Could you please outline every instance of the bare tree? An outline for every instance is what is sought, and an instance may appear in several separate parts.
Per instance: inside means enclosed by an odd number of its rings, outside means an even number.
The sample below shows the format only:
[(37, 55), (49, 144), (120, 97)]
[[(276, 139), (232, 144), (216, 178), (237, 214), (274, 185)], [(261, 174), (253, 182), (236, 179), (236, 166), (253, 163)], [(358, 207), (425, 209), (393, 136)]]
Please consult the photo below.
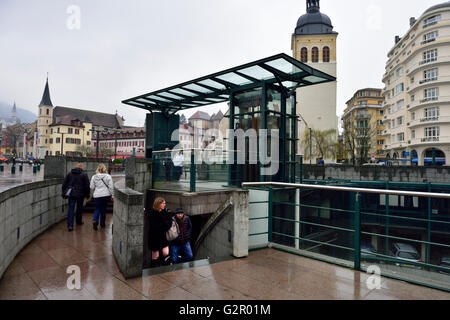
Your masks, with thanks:
[(344, 139), (345, 149), (353, 165), (357, 165), (357, 161), (361, 165), (367, 162), (369, 158), (369, 154), (372, 149), (374, 137), (376, 136), (376, 131), (372, 127), (370, 121), (370, 117), (361, 117), (356, 119), (356, 121), (348, 119), (344, 120), (343, 124), (344, 134)]
[(326, 131), (314, 130), (307, 130), (303, 138), (304, 154), (305, 160), (309, 160), (312, 157), (323, 159), (336, 157), (337, 148), (337, 144), (336, 140), (337, 134), (336, 130), (331, 129)]
[(76, 151), (81, 153), (84, 157), (91, 157), (96, 155), (96, 151), (93, 147), (86, 145), (78, 145), (76, 149)]

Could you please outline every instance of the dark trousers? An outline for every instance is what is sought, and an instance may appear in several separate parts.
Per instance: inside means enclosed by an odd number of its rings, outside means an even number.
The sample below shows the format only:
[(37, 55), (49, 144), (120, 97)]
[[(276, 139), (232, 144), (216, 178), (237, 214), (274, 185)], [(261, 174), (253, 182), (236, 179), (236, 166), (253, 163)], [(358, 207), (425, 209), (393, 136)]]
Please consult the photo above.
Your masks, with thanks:
[[(69, 198), (69, 202), (68, 217), (67, 223), (68, 227), (69, 227), (73, 228), (74, 222), (74, 213), (75, 211), (76, 222), (78, 225), (82, 223), (82, 218), (83, 208), (84, 198)], [(75, 209), (75, 205), (76, 207), (76, 212)]]
[(95, 204), (95, 210), (94, 214), (93, 221), (98, 224), (99, 222), (99, 215), (100, 217), (100, 225), (101, 227), (105, 227), (106, 223), (106, 211), (107, 205), (111, 197), (107, 196), (108, 197), (104, 197), (94, 198)]

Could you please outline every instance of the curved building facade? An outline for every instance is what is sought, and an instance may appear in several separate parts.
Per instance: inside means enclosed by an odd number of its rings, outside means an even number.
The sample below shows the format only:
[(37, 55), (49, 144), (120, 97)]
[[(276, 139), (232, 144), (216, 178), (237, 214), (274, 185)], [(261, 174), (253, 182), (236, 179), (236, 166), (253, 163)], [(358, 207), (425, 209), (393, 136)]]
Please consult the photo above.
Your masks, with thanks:
[(386, 86), (383, 93), (385, 97), (384, 109), (385, 113), (384, 120), (386, 127), (384, 133), (386, 143), (384, 147), (387, 158), (402, 159), (401, 163), (424, 165), (448, 165), (450, 161), (450, 1), (432, 7), (425, 11), (419, 19), (410, 18), (410, 28), (403, 38), (396, 37), (394, 46), (389, 53), (383, 81)]

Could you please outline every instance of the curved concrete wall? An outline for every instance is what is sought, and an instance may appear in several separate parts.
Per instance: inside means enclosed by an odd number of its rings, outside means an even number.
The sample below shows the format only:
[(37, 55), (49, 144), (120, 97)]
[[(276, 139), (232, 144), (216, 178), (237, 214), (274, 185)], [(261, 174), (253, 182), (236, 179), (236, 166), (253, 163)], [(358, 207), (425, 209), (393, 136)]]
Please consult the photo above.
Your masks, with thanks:
[(61, 198), (62, 179), (51, 179), (27, 184), (12, 188), (4, 192), (0, 193), (0, 279), (8, 267), (15, 257), (29, 242), (55, 224), (58, 223), (67, 217), (67, 210), (64, 210), (64, 205), (67, 201)]

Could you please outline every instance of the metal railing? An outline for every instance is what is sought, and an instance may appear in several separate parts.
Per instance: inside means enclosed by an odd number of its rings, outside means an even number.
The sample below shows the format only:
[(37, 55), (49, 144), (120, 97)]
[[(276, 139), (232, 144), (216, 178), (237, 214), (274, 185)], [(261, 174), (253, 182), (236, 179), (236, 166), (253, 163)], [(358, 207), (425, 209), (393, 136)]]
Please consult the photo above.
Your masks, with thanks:
[[(253, 229), (248, 238), (266, 236), (267, 246), (316, 259), (334, 263), (364, 271), (369, 267), (374, 265), (380, 267), (382, 275), (450, 292), (450, 268), (438, 263), (450, 254), (450, 185), (418, 184), (380, 182), (365, 182), (373, 188), (346, 186), (331, 186), (322, 181), (320, 186), (316, 180), (316, 184), (264, 183), (243, 183), (244, 188), (263, 190), (267, 192), (266, 201), (251, 202), (250, 206), (267, 203), (267, 213), (250, 219), (255, 223), (265, 219), (266, 230)], [(404, 258), (402, 247), (412, 250), (411, 257), (418, 254), (417, 260)], [(414, 190), (390, 190), (392, 186)], [(368, 246), (375, 244), (376, 249), (369, 251)], [(393, 246), (398, 246), (398, 252), (393, 252)], [(419, 189), (423, 191), (412, 191)]]

